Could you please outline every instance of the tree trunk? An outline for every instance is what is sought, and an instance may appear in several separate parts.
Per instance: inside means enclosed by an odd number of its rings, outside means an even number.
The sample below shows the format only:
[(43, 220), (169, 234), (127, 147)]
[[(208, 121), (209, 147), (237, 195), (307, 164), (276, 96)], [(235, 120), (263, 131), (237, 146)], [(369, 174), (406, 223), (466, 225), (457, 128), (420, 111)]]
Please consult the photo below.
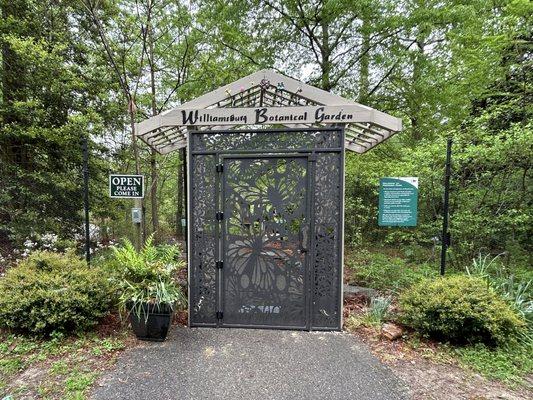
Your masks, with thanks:
[(359, 88), (358, 101), (365, 105), (369, 91), (369, 58), (370, 36), (368, 30), (368, 20), (364, 18), (362, 28), (362, 55), (360, 59), (359, 70)]
[(331, 68), (332, 66), (330, 58), (331, 56), (331, 52), (329, 40), (329, 24), (323, 15), (321, 20), (322, 34), (322, 43), (320, 47), (321, 53), (321, 63), (320, 61), (322, 75), (321, 80), (321, 85), (323, 90), (329, 91), (332, 89), (331, 80)]
[[(154, 239), (157, 243), (159, 240), (159, 226), (158, 203), (157, 193), (158, 185), (157, 153), (153, 148), (151, 151), (150, 163), (151, 181), (151, 188), (150, 192), (151, 200), (151, 207), (152, 227), (154, 235)], [(152, 13), (152, 1), (148, 0), (147, 9), (148, 9), (147, 22), (147, 37), (148, 43), (150, 75), (151, 97), (152, 116), (158, 115), (156, 96), (155, 76), (154, 53), (154, 44), (153, 29), (151, 17)]]
[[(135, 133), (136, 108), (134, 99), (130, 97), (128, 105), (128, 110), (130, 118), (130, 124), (132, 143), (132, 147), (134, 154), (135, 166), (135, 170), (136, 174), (140, 174), (140, 170), (139, 153), (137, 143), (137, 139)], [(136, 224), (136, 248), (140, 249), (146, 238), (145, 232), (144, 199), (135, 199), (135, 207), (141, 208), (142, 212), (141, 224)]]
[(151, 200), (151, 207), (152, 227), (154, 235), (154, 239), (157, 243), (159, 240), (159, 228), (158, 207), (157, 194), (158, 182), (157, 159), (156, 160), (157, 153), (153, 148), (151, 151), (150, 163), (151, 175), (151, 186), (150, 190)]
[(419, 81), (422, 74), (422, 67), (425, 48), (425, 44), (422, 38), (416, 40), (417, 50), (413, 63), (412, 83), (414, 90), (410, 103), (410, 117), (412, 129), (412, 138), (414, 143), (416, 143), (422, 139), (423, 135), (419, 124), (420, 116), (420, 106), (419, 102), (422, 97), (418, 95)]

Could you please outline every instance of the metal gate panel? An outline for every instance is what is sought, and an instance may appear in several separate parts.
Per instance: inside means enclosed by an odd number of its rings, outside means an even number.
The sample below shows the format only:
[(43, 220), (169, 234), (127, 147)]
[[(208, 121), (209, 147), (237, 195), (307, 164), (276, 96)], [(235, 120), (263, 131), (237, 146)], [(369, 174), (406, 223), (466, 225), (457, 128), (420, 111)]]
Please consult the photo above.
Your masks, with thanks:
[(341, 290), (342, 286), (342, 242), (343, 222), (342, 217), (343, 197), (343, 161), (342, 154), (322, 153), (317, 156), (314, 186), (314, 266), (312, 274), (313, 280), (312, 284), (313, 292), (312, 296), (313, 302), (312, 319), (311, 324), (314, 329), (330, 329), (339, 327), (342, 310)]
[(223, 279), (222, 294), (223, 326), (257, 326), (306, 328), (308, 324), (308, 283), (307, 256), (309, 232), (308, 161), (306, 156), (292, 156), (286, 155), (268, 156), (255, 155), (251, 156), (224, 158), (223, 167), (222, 201), (224, 216), (222, 232)]
[(189, 238), (191, 255), (190, 260), (190, 297), (193, 301), (189, 303), (191, 321), (200, 325), (204, 324), (213, 325), (217, 323), (216, 313), (218, 309), (217, 298), (217, 279), (216, 258), (217, 254), (216, 211), (215, 199), (217, 198), (215, 169), (215, 155), (198, 155), (193, 157), (190, 166), (190, 174), (194, 183), (190, 190), (194, 203), (189, 203), (192, 208), (191, 219), (191, 234)]
[[(204, 131), (190, 132), (189, 149), (189, 205), (190, 227), (189, 278), (190, 326), (240, 326), (303, 329), (341, 329), (342, 263), (344, 134), (342, 128), (312, 128), (306, 129), (243, 130), (233, 131)], [(299, 222), (287, 222), (280, 218), (277, 227), (282, 230), (294, 223), (294, 231), (288, 235), (286, 248), (267, 237), (272, 248), (268, 248), (253, 235), (256, 245), (246, 245), (241, 237), (247, 224), (225, 227), (227, 221), (218, 221), (217, 216), (235, 212), (245, 223), (247, 209), (238, 206), (238, 180), (234, 180), (235, 187), (223, 189), (224, 174), (230, 169), (238, 167), (249, 175), (247, 179), (250, 192), (268, 192), (266, 186), (253, 189), (252, 175), (254, 168), (259, 170), (267, 165), (273, 170), (284, 171), (283, 163), (297, 166), (301, 171), (305, 162), (305, 179), (293, 179), (293, 184), (307, 188), (302, 192), (299, 188), (292, 193), (305, 193), (306, 217)], [(274, 274), (266, 274), (275, 293), (268, 298), (265, 280), (262, 294), (244, 291), (255, 280), (260, 289), (260, 275), (250, 272), (251, 264), (245, 274), (236, 263), (228, 273), (228, 262), (234, 262), (247, 246), (252, 251), (260, 269), (279, 264)], [(225, 249), (223, 241), (224, 228), (234, 247)], [(301, 246), (305, 234), (308, 251), (294, 250), (295, 242)], [(283, 310), (293, 310), (281, 313), (276, 307), (276, 295), (278, 303), (286, 299)], [(234, 294), (231, 298), (223, 296), (225, 288), (231, 288)], [(285, 197), (289, 203), (297, 201), (298, 195)], [(255, 228), (266, 223), (259, 218)], [(284, 197), (272, 194), (275, 201)], [(304, 305), (300, 298), (303, 287)], [(250, 221), (250, 233), (255, 229)]]

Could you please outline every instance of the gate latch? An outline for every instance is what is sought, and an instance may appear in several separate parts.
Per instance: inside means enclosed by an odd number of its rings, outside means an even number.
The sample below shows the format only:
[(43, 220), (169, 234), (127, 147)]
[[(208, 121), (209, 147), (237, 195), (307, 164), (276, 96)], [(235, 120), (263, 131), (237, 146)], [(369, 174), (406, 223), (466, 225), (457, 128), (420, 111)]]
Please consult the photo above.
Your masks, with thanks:
[(216, 220), (218, 221), (222, 221), (224, 217), (224, 216), (223, 212), (220, 212), (220, 211), (216, 213)]
[(216, 266), (218, 269), (222, 269), (223, 267), (223, 261), (216, 261)]
[(220, 320), (223, 319), (223, 312), (221, 311), (217, 311), (216, 314), (216, 318)]
[(223, 164), (217, 164), (216, 167), (216, 172), (221, 173), (223, 172)]

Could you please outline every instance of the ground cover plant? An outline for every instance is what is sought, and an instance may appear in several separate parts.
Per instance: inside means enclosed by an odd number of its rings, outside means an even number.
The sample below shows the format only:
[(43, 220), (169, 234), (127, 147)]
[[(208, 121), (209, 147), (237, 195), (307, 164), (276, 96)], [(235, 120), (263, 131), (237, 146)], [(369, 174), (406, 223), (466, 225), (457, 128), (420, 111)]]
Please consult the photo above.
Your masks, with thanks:
[(114, 364), (118, 352), (128, 346), (133, 346), (135, 343), (126, 327), (122, 325), (117, 316), (109, 317), (100, 325), (98, 330), (78, 336), (67, 336), (60, 334), (55, 334), (51, 337), (43, 338), (0, 331), (0, 399), (11, 395), (13, 399), (26, 398), (59, 399), (85, 399), (89, 389), (102, 372)]
[(460, 363), (490, 379), (503, 381), (513, 386), (527, 383), (523, 380), (533, 373), (533, 343), (530, 341), (521, 341), (494, 348), (480, 344), (472, 346), (457, 347), (450, 350)]

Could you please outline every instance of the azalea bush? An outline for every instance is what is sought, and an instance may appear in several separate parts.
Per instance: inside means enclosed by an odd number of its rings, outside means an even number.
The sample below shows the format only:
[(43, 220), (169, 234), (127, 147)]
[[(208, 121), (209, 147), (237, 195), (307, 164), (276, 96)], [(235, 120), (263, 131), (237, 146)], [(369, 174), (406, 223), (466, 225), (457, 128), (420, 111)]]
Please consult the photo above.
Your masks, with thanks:
[(476, 343), (484, 343), (490, 345), (503, 344), (514, 339), (526, 331), (526, 324), (523, 317), (496, 292), (484, 279), (462, 275), (452, 275), (431, 280), (425, 279), (402, 293), (399, 301), (402, 323), (426, 335), (439, 339), (453, 342)]
[(33, 253), (18, 265), (7, 270), (4, 278), (0, 279), (0, 327), (41, 335), (57, 332), (80, 332), (95, 326), (101, 318), (108, 313), (112, 303), (112, 287), (105, 271), (94, 266), (90, 267), (72, 252), (61, 254), (48, 251), (39, 251)]

